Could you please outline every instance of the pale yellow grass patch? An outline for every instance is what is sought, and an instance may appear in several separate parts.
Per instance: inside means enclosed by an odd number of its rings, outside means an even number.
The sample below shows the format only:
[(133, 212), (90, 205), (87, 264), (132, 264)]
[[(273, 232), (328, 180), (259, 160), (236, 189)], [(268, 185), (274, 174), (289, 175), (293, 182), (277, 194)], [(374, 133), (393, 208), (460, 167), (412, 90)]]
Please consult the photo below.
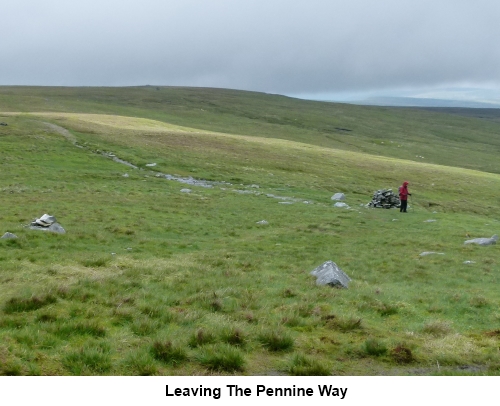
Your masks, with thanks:
[(54, 264), (48, 267), (26, 261), (19, 262), (20, 272), (13, 272), (9, 282), (1, 285), (0, 292), (0, 297), (9, 297), (18, 294), (23, 291), (28, 283), (36, 289), (51, 289), (59, 285), (69, 286), (83, 279), (102, 280), (114, 277), (118, 275), (122, 272), (119, 268), (113, 265), (107, 267), (89, 268), (79, 264), (62, 265), (58, 264)]
[[(155, 120), (124, 116), (97, 114), (40, 112), (28, 113), (1, 113), (0, 114), (13, 116), (20, 115), (56, 120), (70, 128), (74, 128), (79, 131), (90, 130), (106, 137), (117, 136), (121, 139), (127, 138), (137, 144), (142, 144), (138, 137), (144, 136), (146, 146), (150, 142), (161, 145), (162, 139), (157, 137), (153, 138), (154, 135), (188, 135), (192, 137), (210, 138), (216, 141), (233, 140), (238, 142), (238, 149), (245, 149), (244, 143), (250, 143), (270, 147), (274, 150), (282, 150), (290, 154), (298, 153), (300, 157), (313, 156), (315, 160), (322, 159), (330, 160), (340, 158), (347, 163), (351, 163), (362, 169), (372, 170), (374, 165), (381, 164), (385, 166), (393, 166), (395, 171), (405, 168), (406, 171), (416, 174), (422, 172), (438, 175), (459, 175), (461, 182), (475, 183), (478, 178), (500, 181), (500, 175), (460, 168), (411, 161), (350, 151), (332, 149), (294, 141), (272, 138), (221, 133), (180, 126)], [(134, 132), (128, 135), (117, 130)], [(468, 179), (463, 178), (466, 175)]]
[(468, 357), (480, 354), (481, 350), (474, 342), (474, 341), (460, 334), (456, 333), (442, 337), (425, 340), (423, 344), (422, 349), (425, 354), (433, 355), (437, 357), (442, 356), (455, 358)]
[(99, 126), (111, 127), (126, 130), (145, 131), (147, 132), (166, 131), (194, 132), (199, 131), (188, 127), (184, 127), (149, 119), (133, 117), (113, 115), (97, 114), (73, 113), (35, 112), (37, 113), (0, 113), (3, 115), (16, 116), (20, 115), (34, 117), (51, 119), (60, 121), (61, 120), (80, 123), (95, 124)]

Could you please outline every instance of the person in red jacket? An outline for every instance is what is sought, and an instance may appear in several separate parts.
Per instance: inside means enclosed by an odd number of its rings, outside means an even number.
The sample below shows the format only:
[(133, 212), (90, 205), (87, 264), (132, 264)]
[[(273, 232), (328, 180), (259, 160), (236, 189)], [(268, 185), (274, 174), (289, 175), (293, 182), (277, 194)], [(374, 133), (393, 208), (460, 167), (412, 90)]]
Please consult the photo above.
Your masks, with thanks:
[(410, 195), (412, 194), (408, 192), (408, 188), (409, 182), (405, 181), (399, 188), (399, 196), (401, 204), (400, 205), (400, 212), (407, 212), (407, 205), (408, 195), (412, 196)]

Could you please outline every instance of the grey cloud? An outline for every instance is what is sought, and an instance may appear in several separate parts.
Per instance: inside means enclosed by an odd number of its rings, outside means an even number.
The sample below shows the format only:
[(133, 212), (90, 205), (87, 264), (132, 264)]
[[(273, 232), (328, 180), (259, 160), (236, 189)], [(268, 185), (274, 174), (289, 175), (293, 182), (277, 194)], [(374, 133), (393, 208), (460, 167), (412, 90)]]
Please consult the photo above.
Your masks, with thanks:
[(352, 91), (390, 87), (427, 86), (465, 82), (482, 83), (500, 83), (500, 51), (495, 42), (500, 36), (500, 25), (495, 21), (500, 11), (499, 2), (484, 0), (474, 1), (452, 0), (432, 1), (388, 0), (377, 2), (369, 0), (331, 1), (310, 0), (284, 1), (176, 0), (164, 1), (90, 0), (76, 5), (63, 0), (48, 0), (42, 3), (35, 1), (8, 1), (2, 17), (5, 22), (0, 28), (0, 51), (0, 84), (77, 85), (134, 85), (138, 84), (183, 85), (226, 87), (282, 93)]

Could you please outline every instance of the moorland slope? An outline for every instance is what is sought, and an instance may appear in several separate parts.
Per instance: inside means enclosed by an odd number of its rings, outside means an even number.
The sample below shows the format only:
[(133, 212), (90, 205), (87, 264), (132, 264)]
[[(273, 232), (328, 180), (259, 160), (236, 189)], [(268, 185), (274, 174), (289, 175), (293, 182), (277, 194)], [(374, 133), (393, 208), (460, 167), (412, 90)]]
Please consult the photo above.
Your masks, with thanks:
[[(20, 238), (0, 240), (0, 373), (5, 374), (79, 375), (224, 374), (289, 374), (296, 375), (351, 374), (499, 374), (499, 275), (497, 247), (464, 246), (464, 240), (499, 233), (500, 166), (495, 158), (500, 141), (497, 122), (423, 111), (339, 105), (296, 100), (280, 96), (227, 90), (178, 88), (31, 88), (1, 87), (0, 96), (0, 152), (0, 218), (3, 232), (13, 232)], [(413, 194), (409, 213), (364, 208), (375, 189), (397, 187), (406, 178)], [(353, 279), (348, 290), (317, 286), (309, 271), (327, 260), (333, 260)], [(62, 235), (29, 230), (25, 225), (45, 213), (54, 214), (68, 232)], [(330, 197), (335, 192), (345, 192), (349, 208), (334, 208)], [(186, 178), (213, 182), (200, 186), (178, 182)], [(442, 253), (420, 257), (423, 251)], [(135, 169), (112, 158), (134, 164)]]

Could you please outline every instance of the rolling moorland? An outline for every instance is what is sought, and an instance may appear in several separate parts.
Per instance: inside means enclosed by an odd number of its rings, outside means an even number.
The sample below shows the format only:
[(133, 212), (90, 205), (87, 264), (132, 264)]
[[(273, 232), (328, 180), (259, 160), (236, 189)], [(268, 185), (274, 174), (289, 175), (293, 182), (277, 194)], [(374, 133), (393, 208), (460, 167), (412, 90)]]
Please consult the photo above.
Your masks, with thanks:
[[(275, 95), (219, 89), (152, 87), (128, 88), (68, 88), (0, 87), (0, 138), (0, 233), (16, 233), (17, 239), (0, 239), (0, 375), (500, 375), (500, 314), (498, 246), (463, 245), (466, 239), (500, 234), (500, 124), (495, 113), (369, 107), (307, 101)], [(376, 189), (396, 188), (408, 179), (412, 195), (409, 212), (365, 208)], [(317, 286), (309, 271), (331, 259), (352, 278), (348, 290)], [(67, 234), (32, 231), (25, 226), (46, 212), (55, 216)], [(164, 175), (211, 181), (212, 187), (194, 186), (166, 179)], [(342, 191), (350, 208), (334, 208), (331, 195)], [(443, 254), (419, 256), (426, 250)], [(138, 168), (112, 160), (117, 157)]]

